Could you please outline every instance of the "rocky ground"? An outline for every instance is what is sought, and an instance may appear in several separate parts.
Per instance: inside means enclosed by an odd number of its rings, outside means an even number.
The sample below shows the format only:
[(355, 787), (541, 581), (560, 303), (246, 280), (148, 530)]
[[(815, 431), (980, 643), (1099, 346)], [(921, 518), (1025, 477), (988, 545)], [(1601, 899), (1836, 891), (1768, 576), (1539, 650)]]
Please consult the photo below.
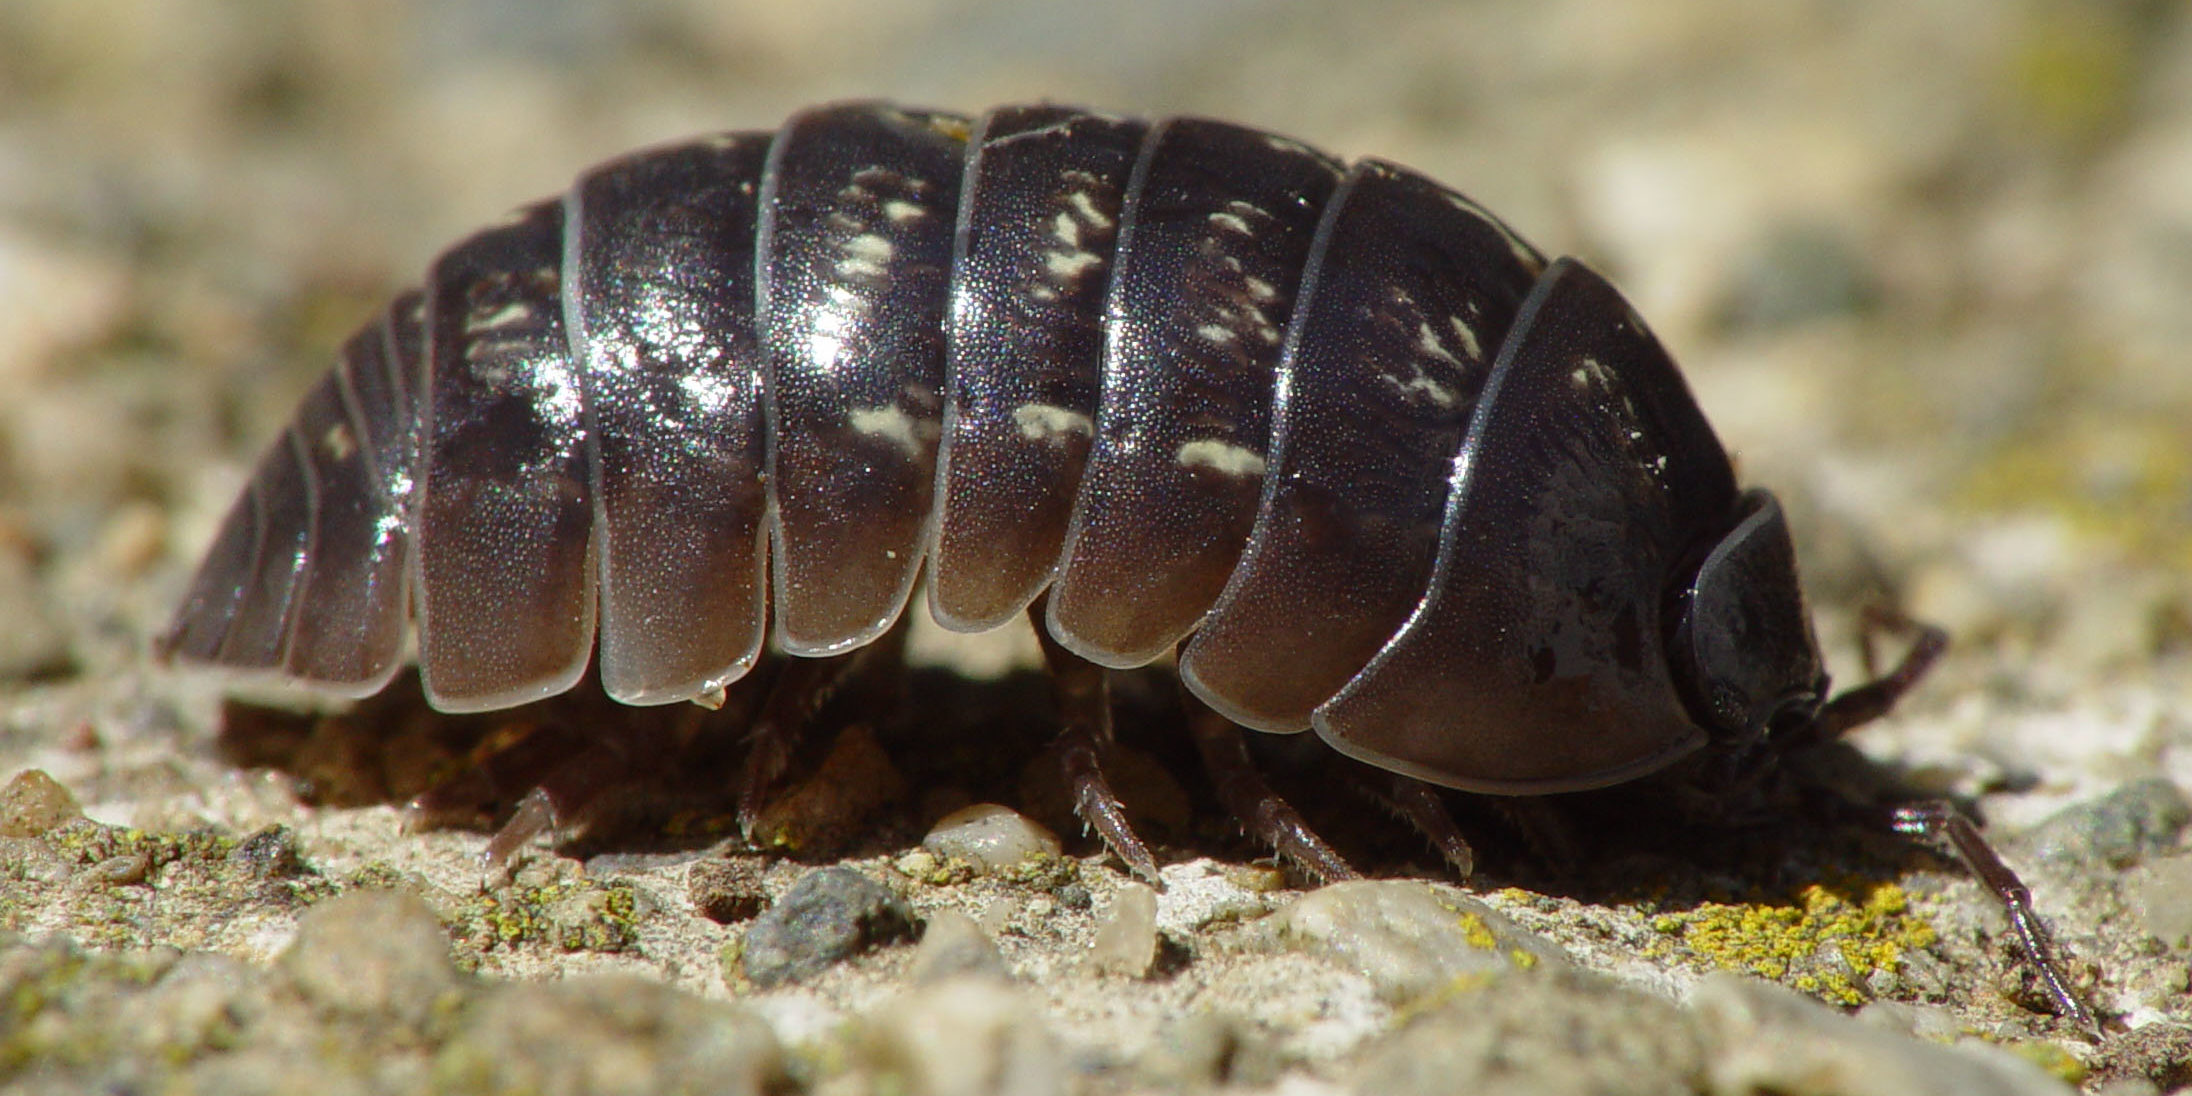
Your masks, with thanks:
[[(31, 1091), (642, 1092), (1564, 1091), (1606, 1093), (2166, 1092), (2192, 1086), (2192, 851), (2184, 837), (2192, 760), (2192, 5), (2168, 0), (1349, 3), (775, 2), (0, 0), (0, 1085)], [(1129, 784), (1167, 863), (1162, 893), (1135, 885), (1058, 811), (1039, 752), (1047, 704), (1022, 638), (970, 649), (918, 634), (913, 714), (822, 737), (772, 823), (769, 857), (724, 840), (720, 805), (673, 779), (495, 871), (479, 862), (491, 826), (409, 827), (403, 801), (528, 726), (624, 727), (627, 716), (581, 700), (495, 721), (433, 721), (402, 695), (326, 717), (222, 704), (220, 685), (156, 668), (145, 652), (234, 491), (341, 337), (450, 241), (615, 151), (702, 130), (769, 127), (796, 105), (859, 94), (958, 108), (1040, 96), (1144, 113), (1204, 112), (1411, 164), (1465, 189), (1552, 253), (1580, 253), (1623, 285), (1677, 356), (1744, 475), (1785, 499), (1837, 678), (1861, 678), (1854, 625), (1863, 606), (1891, 602), (1954, 631), (1952, 656), (1856, 753), (1816, 759), (1825, 780), (1963, 798), (2027, 877), (2105, 1031), (2089, 1036), (2049, 1014), (1987, 897), (1949, 863), (1816, 817), (1719, 836), (1655, 830), (1619, 803), (1579, 812), (1579, 850), (1520, 849), (1501, 814), (1463, 807), (1488, 869), (1463, 887), (1357, 800), (1327, 795), (1311, 806), (1380, 881), (1319, 889), (1264, 861), (1216, 813), (1167, 721), (1162, 682), (1127, 683)], [(952, 816), (994, 799), (1062, 834), (1056, 851), (1018, 815)]]

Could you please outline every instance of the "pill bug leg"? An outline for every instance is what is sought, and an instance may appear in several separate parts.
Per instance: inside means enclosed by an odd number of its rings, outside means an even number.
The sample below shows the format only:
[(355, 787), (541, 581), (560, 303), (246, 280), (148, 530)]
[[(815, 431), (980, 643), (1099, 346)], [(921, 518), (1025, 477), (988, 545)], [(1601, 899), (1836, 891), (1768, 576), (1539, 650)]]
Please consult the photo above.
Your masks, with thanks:
[(1134, 832), (1121, 802), (1101, 769), (1101, 753), (1113, 743), (1113, 726), (1106, 669), (1071, 652), (1053, 638), (1044, 626), (1048, 594), (1033, 601), (1028, 611), (1044, 655), (1060, 714), (1060, 728), (1055, 746), (1076, 813), (1098, 833), (1107, 846), (1138, 875), (1157, 886), (1163, 886), (1153, 854)]
[[(1864, 613), (1861, 636), (1869, 676), (1871, 670), (1875, 638), (1880, 633), (1910, 637), (1911, 645), (1902, 660), (1891, 670), (1832, 698), (1822, 707), (1807, 731), (1810, 739), (1820, 742), (1831, 741), (1885, 715), (1931, 668), (1947, 650), (1948, 636), (1943, 629), (1911, 619), (1891, 610), (1873, 608)], [(1791, 742), (1791, 748), (1801, 748), (1806, 742)]]
[[(2022, 951), (2060, 1015), (2091, 1035), (2100, 1034), (2096, 1018), (2075, 993), (2061, 964), (2057, 946), (2033, 906), (2029, 889), (2003, 860), (1964, 811), (1946, 800), (1924, 800), (1891, 808), (1886, 827), (1948, 853), (1996, 897), (2008, 917)], [(1893, 610), (1871, 609), (1863, 616), (1861, 637), (1868, 673), (1872, 668), (1874, 641), (1879, 634), (1910, 636), (1911, 646), (1894, 668), (1827, 701), (1809, 727), (1808, 736), (1821, 743), (1839, 738), (1887, 713), (1923, 677), (1945, 652), (1949, 641), (1943, 629), (1913, 620)]]
[(2005, 910), (2024, 954), (2056, 1007), (2058, 1014), (2095, 1038), (2101, 1034), (2096, 1019), (2074, 990), (2060, 963), (2058, 949), (2034, 907), (2028, 887), (2001, 859), (1968, 816), (1947, 800), (1933, 800), (1901, 805), (1892, 810), (1890, 825), (1896, 831), (1952, 853), (1972, 875), (1992, 891)]
[(1247, 752), (1243, 729), (1182, 689), (1190, 730), (1221, 803), (1250, 833), (1328, 883), (1361, 879), (1361, 874), (1310, 828), (1295, 809), (1266, 783)]
[(879, 641), (840, 656), (817, 658), (790, 657), (769, 687), (760, 711), (745, 734), (747, 751), (737, 783), (736, 814), (742, 836), (752, 843), (770, 798), (787, 769), (807, 729), (824, 707), (870, 668), (902, 663), (904, 628), (894, 627)]
[(1475, 873), (1475, 853), (1433, 785), (1399, 774), (1389, 774), (1388, 790), (1377, 797), (1398, 817), (1409, 824), (1425, 838), (1460, 878), (1467, 879)]

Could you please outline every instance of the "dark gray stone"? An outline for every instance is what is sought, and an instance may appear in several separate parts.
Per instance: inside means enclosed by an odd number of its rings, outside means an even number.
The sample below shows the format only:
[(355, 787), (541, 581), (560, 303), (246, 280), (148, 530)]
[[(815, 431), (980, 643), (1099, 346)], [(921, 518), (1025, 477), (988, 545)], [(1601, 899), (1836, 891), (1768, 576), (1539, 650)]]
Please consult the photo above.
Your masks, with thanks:
[(745, 976), (756, 985), (765, 988), (810, 977), (869, 946), (911, 936), (913, 915), (900, 899), (887, 888), (852, 869), (831, 866), (807, 873), (755, 920), (745, 936), (740, 958)]
[(2129, 782), (2104, 796), (2068, 807), (2044, 820), (2026, 834), (2024, 841), (2041, 860), (2096, 869), (2104, 867), (2123, 868), (2174, 848), (2192, 815), (2192, 808), (2182, 791), (2166, 778), (2154, 777)]

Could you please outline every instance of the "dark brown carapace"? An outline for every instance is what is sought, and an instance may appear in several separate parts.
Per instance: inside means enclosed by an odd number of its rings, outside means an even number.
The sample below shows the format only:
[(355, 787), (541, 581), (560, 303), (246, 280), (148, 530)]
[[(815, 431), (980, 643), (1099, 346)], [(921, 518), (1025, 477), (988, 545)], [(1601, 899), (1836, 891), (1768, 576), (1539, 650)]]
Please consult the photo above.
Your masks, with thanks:
[[(1394, 801), (1463, 866), (1469, 853), (1426, 783), (1499, 796), (1569, 792), (1622, 783), (1708, 751), (1750, 768), (1884, 713), (1940, 650), (1929, 632), (1891, 675), (1830, 700), (1781, 507), (1768, 492), (1739, 490), (1728, 458), (1669, 357), (1614, 288), (1574, 259), (1547, 259), (1470, 199), (1390, 162), (1345, 163), (1271, 133), (1195, 118), (1146, 123), (1053, 106), (1005, 107), (978, 118), (855, 102), (802, 111), (773, 133), (732, 133), (650, 150), (587, 171), (567, 193), (461, 242), (347, 347), (237, 502), (162, 647), (172, 657), (361, 696), (387, 683), (413, 634), (427, 699), (446, 712), (502, 708), (569, 689), (595, 656), (606, 693), (631, 705), (716, 700), (770, 645), (807, 663), (784, 676), (747, 765), (749, 798), (775, 779), (809, 698), (828, 689), (838, 657), (886, 633), (926, 569), (929, 610), (947, 628), (988, 630), (1033, 611), (1062, 698), (1065, 758), (1082, 813), (1131, 867), (1154, 878), (1155, 860), (1126, 824), (1096, 762), (1108, 730), (1104, 672), (1178, 652), (1179, 677), (1201, 705), (1194, 732), (1229, 807), (1328, 878), (1351, 871), (1270, 793), (1247, 763), (1238, 731), (1315, 732), (1340, 752), (1396, 775)], [(1928, 807), (1905, 824), (1956, 849), (2003, 897), (2065, 1012), (2091, 1023), (2060, 981), (2022, 888), (1954, 814)]]

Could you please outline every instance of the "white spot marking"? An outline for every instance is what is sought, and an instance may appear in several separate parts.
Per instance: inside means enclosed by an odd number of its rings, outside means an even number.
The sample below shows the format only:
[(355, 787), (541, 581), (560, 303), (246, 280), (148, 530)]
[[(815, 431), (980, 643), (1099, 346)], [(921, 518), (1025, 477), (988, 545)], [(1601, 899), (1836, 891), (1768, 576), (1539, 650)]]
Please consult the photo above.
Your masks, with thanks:
[(849, 416), (849, 425), (860, 434), (888, 441), (902, 448), (911, 457), (918, 459), (923, 451), (917, 423), (909, 414), (894, 406), (854, 409)]
[(1438, 337), (1433, 327), (1428, 322), (1419, 322), (1419, 329), (1415, 349), (1420, 353), (1458, 366), (1460, 362)]
[(1209, 215), (1208, 220), (1211, 225), (1243, 235), (1252, 235), (1252, 228), (1245, 219), (1235, 214), (1227, 212), (1217, 212)]
[(927, 209), (919, 204), (899, 199), (883, 202), (882, 209), (887, 218), (896, 223), (905, 223), (927, 217), (929, 213)]
[(1422, 394), (1439, 407), (1443, 409), (1450, 409), (1458, 402), (1458, 398), (1453, 391), (1430, 377), (1419, 373), (1416, 377), (1406, 381), (1388, 377), (1404, 395)]
[(346, 424), (337, 423), (330, 426), (321, 438), (321, 446), (334, 461), (346, 461), (357, 449), (356, 441)]
[(1458, 316), (1449, 318), (1449, 324), (1461, 342), (1468, 356), (1474, 360), (1483, 360), (1481, 345), (1472, 327)]
[(1093, 421), (1088, 415), (1055, 405), (1028, 403), (1016, 408), (1012, 415), (1022, 437), (1031, 441), (1061, 441), (1070, 436), (1089, 437), (1093, 435)]
[(1244, 279), (1243, 286), (1249, 297), (1259, 303), (1269, 303), (1277, 300), (1279, 293), (1275, 286), (1268, 282), (1250, 275)]
[(1176, 454), (1176, 463), (1183, 467), (1204, 466), (1225, 475), (1244, 477), (1262, 475), (1267, 467), (1263, 456), (1231, 443), (1213, 439), (1200, 439), (1182, 444)]
[(1604, 366), (1594, 358), (1584, 356), (1578, 366), (1570, 375), (1572, 385), (1577, 388), (1586, 388), (1594, 385), (1605, 386), (1610, 384), (1610, 378)]
[(1045, 270), (1052, 280), (1062, 284), (1071, 283), (1085, 274), (1089, 269), (1101, 265), (1103, 259), (1096, 254), (1084, 251), (1050, 253), (1045, 260)]
[(1054, 219), (1052, 231), (1053, 237), (1070, 248), (1079, 248), (1080, 242), (1081, 224), (1070, 214), (1061, 212)]
[(1087, 193), (1075, 191), (1066, 197), (1067, 204), (1071, 206), (1080, 219), (1093, 227), (1107, 228), (1112, 225), (1114, 219), (1101, 212)]
[(1238, 340), (1238, 334), (1232, 329), (1220, 324), (1205, 324), (1197, 327), (1197, 334), (1205, 340), (1214, 343), (1230, 343)]
[(519, 300), (508, 302), (490, 312), (474, 312), (467, 316), (465, 327), (467, 335), (529, 321), (534, 317), (535, 309), (530, 302)]

